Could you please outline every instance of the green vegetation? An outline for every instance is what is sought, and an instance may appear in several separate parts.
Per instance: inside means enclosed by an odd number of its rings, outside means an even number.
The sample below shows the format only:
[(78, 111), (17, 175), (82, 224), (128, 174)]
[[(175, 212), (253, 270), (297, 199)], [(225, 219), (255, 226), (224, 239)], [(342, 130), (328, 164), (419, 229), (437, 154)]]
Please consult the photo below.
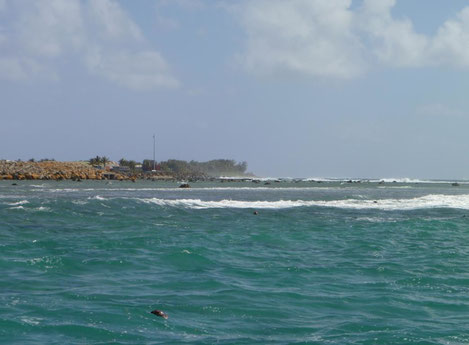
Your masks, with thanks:
[(92, 165), (101, 165), (106, 166), (106, 164), (110, 161), (108, 157), (104, 156), (103, 157), (97, 156), (94, 158), (89, 159), (89, 163)]
[[(242, 176), (246, 175), (247, 163), (243, 162), (238, 163), (233, 160), (222, 159), (212, 160), (205, 162), (199, 162), (193, 160), (189, 162), (181, 160), (173, 160), (163, 161), (156, 164), (156, 170), (179, 175), (205, 175), (215, 177), (224, 175), (229, 176)], [(142, 167), (143, 171), (151, 171), (153, 168), (153, 160), (144, 160)]]
[(136, 161), (132, 160), (127, 160), (123, 158), (119, 160), (119, 164), (120, 166), (124, 166), (129, 167), (131, 171), (135, 170), (136, 166), (138, 163)]
[[(148, 172), (154, 169), (159, 172), (170, 175), (207, 177), (230, 176), (246, 176), (247, 162), (236, 162), (235, 160), (221, 159), (212, 160), (205, 162), (177, 160), (173, 159), (154, 163), (153, 160), (147, 160), (149, 159), (143, 161), (141, 170), (144, 172)], [(132, 173), (138, 172), (137, 166), (139, 163), (133, 160), (128, 160), (124, 158), (119, 160), (119, 165), (122, 167), (128, 167)], [(97, 156), (88, 160), (91, 165), (101, 165), (105, 166), (110, 160), (105, 156), (101, 157)]]

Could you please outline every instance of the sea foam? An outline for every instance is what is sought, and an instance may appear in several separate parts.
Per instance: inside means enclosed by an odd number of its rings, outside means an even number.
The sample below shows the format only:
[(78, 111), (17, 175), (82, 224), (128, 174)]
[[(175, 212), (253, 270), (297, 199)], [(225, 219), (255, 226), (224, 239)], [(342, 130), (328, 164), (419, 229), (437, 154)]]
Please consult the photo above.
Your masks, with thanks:
[(9, 203), (7, 203), (7, 205), (11, 206), (15, 206), (27, 204), (30, 202), (27, 200), (20, 200), (20, 201)]
[(148, 204), (155, 204), (160, 206), (196, 209), (225, 208), (238, 208), (243, 209), (247, 208), (258, 209), (280, 209), (298, 207), (327, 207), (349, 209), (373, 209), (390, 211), (397, 210), (407, 210), (439, 208), (469, 209), (469, 195), (451, 195), (432, 194), (416, 198), (402, 199), (379, 199), (375, 200), (369, 199), (321, 200), (293, 200), (259, 201), (228, 200), (212, 201), (206, 201), (199, 199), (161, 199), (157, 198), (137, 199)]

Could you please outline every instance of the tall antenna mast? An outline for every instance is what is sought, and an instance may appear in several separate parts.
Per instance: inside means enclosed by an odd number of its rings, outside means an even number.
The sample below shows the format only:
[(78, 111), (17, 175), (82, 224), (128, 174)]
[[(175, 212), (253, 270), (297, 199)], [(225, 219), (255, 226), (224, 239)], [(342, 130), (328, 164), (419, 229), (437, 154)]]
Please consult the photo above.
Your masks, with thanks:
[(155, 134), (153, 134), (153, 171), (156, 171), (155, 162), (155, 155), (156, 145)]

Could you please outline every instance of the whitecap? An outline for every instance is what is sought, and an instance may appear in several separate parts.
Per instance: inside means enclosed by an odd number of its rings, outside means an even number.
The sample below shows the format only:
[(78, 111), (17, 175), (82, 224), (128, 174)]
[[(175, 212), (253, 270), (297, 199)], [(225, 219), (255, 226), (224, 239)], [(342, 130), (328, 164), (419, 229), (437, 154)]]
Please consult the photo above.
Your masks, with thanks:
[(406, 185), (402, 186), (392, 186), (389, 185), (385, 186), (379, 186), (376, 188), (381, 189), (409, 189), (414, 188), (414, 187)]
[(37, 325), (41, 323), (39, 322), (43, 320), (42, 319), (37, 317), (27, 317), (25, 316), (21, 318), (21, 320), (22, 322), (30, 325)]
[(468, 184), (469, 182), (469, 181), (459, 180), (440, 180), (422, 179), (418, 179), (403, 177), (405, 178), (388, 178), (374, 179), (370, 179), (369, 182), (377, 182), (394, 183), (415, 184), (450, 184), (456, 182), (456, 181), (461, 184)]
[(32, 210), (39, 211), (48, 212), (52, 210), (48, 207), (41, 206), (37, 208), (35, 208)]
[(395, 183), (434, 183), (435, 181), (428, 180), (416, 179), (409, 178), (403, 177), (405, 178), (389, 178), (373, 179), (369, 181), (372, 182), (376, 182)]
[(335, 178), (317, 177), (311, 177), (307, 178), (301, 179), (301, 181), (306, 182), (333, 182), (337, 183), (342, 182), (350, 182), (348, 181), (357, 182), (365, 182), (369, 180), (365, 179), (347, 178)]
[[(81, 191), (81, 189), (73, 188), (59, 188), (55, 189), (49, 189), (43, 191), (45, 192), (74, 192)], [(85, 190), (84, 188), (83, 190)]]
[(262, 186), (256, 187), (203, 187), (181, 188), (177, 187), (167, 188), (139, 188), (117, 189), (113, 189), (113, 191), (165, 191), (187, 193), (198, 191), (263, 191), (273, 192), (278, 191), (306, 191), (330, 189), (336, 189), (340, 187), (323, 187), (319, 186), (299, 187), (286, 187), (280, 186), (274, 185), (276, 186), (266, 187)]
[(98, 195), (95, 196), (86, 198), (89, 200), (102, 200), (100, 201), (109, 200), (106, 198), (102, 197)]
[(136, 199), (148, 204), (155, 204), (159, 206), (178, 207), (193, 209), (232, 208), (238, 208), (243, 209), (247, 208), (256, 209), (280, 209), (298, 207), (329, 207), (347, 209), (372, 209), (388, 211), (399, 210), (410, 210), (421, 209), (444, 208), (469, 209), (469, 195), (453, 195), (432, 194), (416, 198), (402, 199), (395, 199), (365, 200), (361, 199), (321, 200), (288, 200), (266, 201), (254, 201), (232, 200), (208, 201), (197, 199), (160, 199), (156, 198), (142, 199)]
[(9, 203), (7, 203), (7, 205), (11, 206), (15, 206), (27, 204), (30, 202), (27, 200), (21, 200), (21, 201)]

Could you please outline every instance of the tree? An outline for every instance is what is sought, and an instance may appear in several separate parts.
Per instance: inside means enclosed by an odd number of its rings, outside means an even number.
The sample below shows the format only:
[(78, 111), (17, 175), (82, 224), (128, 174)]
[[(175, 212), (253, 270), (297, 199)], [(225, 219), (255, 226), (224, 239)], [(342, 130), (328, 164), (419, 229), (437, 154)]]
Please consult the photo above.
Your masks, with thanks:
[(142, 170), (145, 171), (151, 171), (153, 168), (153, 160), (150, 160), (146, 159), (144, 160), (143, 161), (142, 166)]
[(91, 158), (89, 161), (90, 164), (93, 165), (99, 165), (101, 162), (102, 158), (99, 156), (94, 157), (96, 158)]
[(120, 160), (119, 161), (119, 165), (122, 166), (126, 166), (130, 168), (131, 170), (135, 170), (137, 163), (136, 161), (132, 160), (127, 160), (123, 158)]
[[(233, 160), (221, 159), (217, 159), (206, 162), (200, 162), (192, 160), (193, 161), (188, 162), (180, 160), (170, 160), (158, 163), (161, 170), (180, 175), (200, 175), (219, 176), (224, 175), (237, 176), (241, 176), (245, 175), (247, 167), (247, 162), (242, 162), (238, 163)], [(143, 163), (143, 170), (148, 171), (152, 169), (153, 165), (153, 160), (145, 160)]]
[(104, 168), (106, 168), (106, 164), (111, 161), (109, 159), (109, 158), (105, 156), (104, 155), (101, 159), (102, 165), (103, 163)]

